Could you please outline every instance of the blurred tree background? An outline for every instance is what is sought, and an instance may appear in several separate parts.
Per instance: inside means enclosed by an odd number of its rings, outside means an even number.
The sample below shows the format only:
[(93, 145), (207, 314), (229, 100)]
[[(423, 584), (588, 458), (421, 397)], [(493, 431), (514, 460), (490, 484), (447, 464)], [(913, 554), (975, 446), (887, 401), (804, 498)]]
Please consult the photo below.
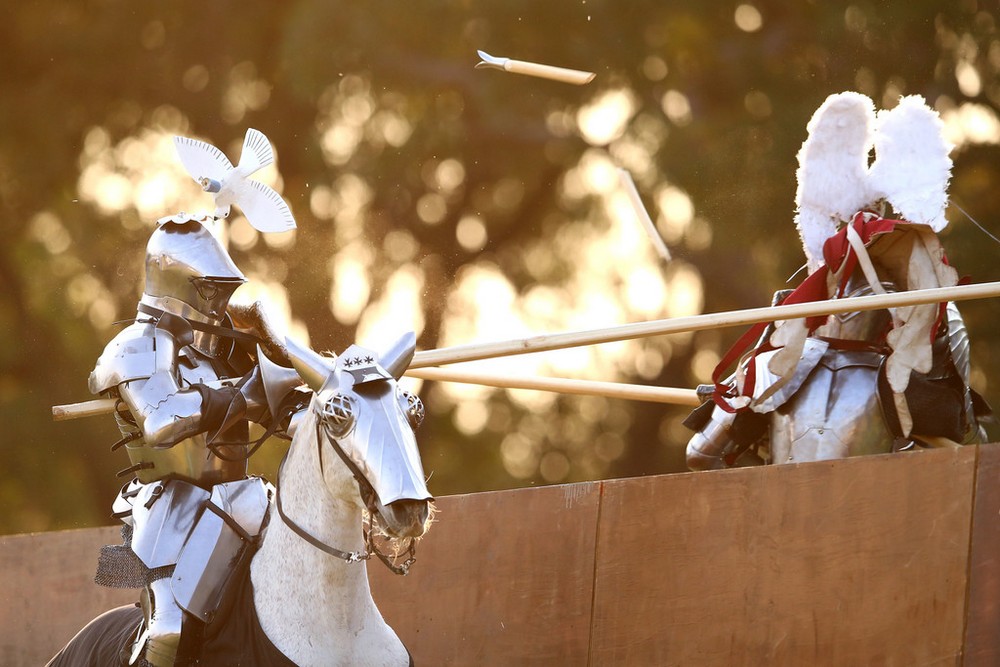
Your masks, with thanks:
[[(0, 419), (0, 534), (106, 524), (126, 457), (107, 448), (118, 436), (111, 417), (53, 423), (50, 406), (89, 399), (87, 377), (104, 345), (135, 311), (146, 240), (157, 217), (210, 207), (210, 201), (182, 171), (170, 141), (174, 134), (203, 138), (236, 159), (247, 126), (262, 130), (276, 147), (277, 165), (260, 175), (288, 199), (299, 223), (294, 233), (263, 237), (235, 214), (224, 229), (235, 261), (253, 281), (236, 296), (268, 299), (283, 326), (318, 349), (342, 350), (353, 341), (371, 344), (412, 328), (422, 349), (762, 305), (805, 260), (793, 224), (796, 158), (810, 114), (832, 93), (857, 89), (888, 109), (904, 94), (921, 94), (942, 114), (955, 149), (951, 199), (994, 233), (1000, 232), (1000, 120), (1000, 44), (997, 3), (972, 0), (881, 2), (790, 2), (435, 0), (417, 3), (298, 0), (269, 3), (210, 2), (139, 3), (116, 0), (42, 0), (6, 5), (0, 25), (0, 206), (4, 240), (0, 248)], [(420, 390), (429, 414), (419, 437), (431, 490), (435, 495), (683, 470), (685, 408), (426, 382)], [(741, 331), (728, 329), (507, 359), (487, 368), (688, 388), (706, 380), (716, 360)], [(998, 304), (981, 300), (963, 305), (973, 342), (974, 386), (999, 406)], [(997, 247), (953, 205), (943, 239), (953, 264), (977, 281), (998, 280)], [(474, 68), (476, 51), (593, 71), (598, 78), (582, 87)], [(616, 167), (628, 169), (674, 258), (667, 264), (657, 257), (618, 183)], [(282, 452), (279, 444), (259, 454), (254, 468), (272, 476)]]

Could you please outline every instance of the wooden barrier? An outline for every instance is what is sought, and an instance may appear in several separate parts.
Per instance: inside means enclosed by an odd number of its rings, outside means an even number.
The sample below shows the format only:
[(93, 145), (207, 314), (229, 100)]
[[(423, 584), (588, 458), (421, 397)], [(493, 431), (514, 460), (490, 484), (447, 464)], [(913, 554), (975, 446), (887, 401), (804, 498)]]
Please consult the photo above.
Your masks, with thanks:
[(0, 537), (0, 665), (12, 667), (36, 667), (42, 665), (88, 621), (106, 609), (138, 600), (135, 591), (99, 587), (93, 581), (100, 545), (121, 543), (120, 528), (107, 527)]
[[(376, 564), (369, 567), (372, 589), (384, 615), (410, 649), (417, 665), (588, 665), (935, 664), (996, 665), (1000, 659), (1000, 446), (989, 445), (808, 464), (596, 482), (440, 498), (438, 521), (418, 547), (418, 561), (407, 578), (395, 577)], [(41, 664), (96, 612), (135, 597), (128, 591), (108, 591), (90, 583), (98, 545), (117, 541), (115, 528), (0, 538), (0, 628), (0, 664), (13, 667)]]
[(965, 649), (966, 665), (1000, 665), (1000, 483), (1000, 445), (979, 447), (979, 461), (976, 477), (976, 490), (973, 508), (974, 513), (969, 563), (969, 593)]

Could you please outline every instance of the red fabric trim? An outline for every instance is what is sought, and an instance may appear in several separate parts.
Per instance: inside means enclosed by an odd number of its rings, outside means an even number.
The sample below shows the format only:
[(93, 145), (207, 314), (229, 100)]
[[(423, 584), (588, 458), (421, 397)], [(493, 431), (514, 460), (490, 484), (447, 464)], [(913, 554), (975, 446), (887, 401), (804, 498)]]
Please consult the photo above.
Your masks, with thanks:
[[(813, 302), (830, 298), (827, 290), (828, 276), (842, 270), (840, 282), (835, 292), (835, 298), (843, 297), (847, 281), (857, 265), (858, 260), (847, 238), (846, 225), (824, 243), (823, 254), (825, 264), (804, 280), (780, 305)], [(713, 401), (726, 412), (737, 412), (745, 408), (733, 409), (726, 400), (738, 397), (735, 387), (729, 387), (721, 383), (723, 377), (761, 336), (769, 323), (756, 323), (740, 337), (725, 354), (713, 371), (712, 380), (715, 386)], [(850, 224), (856, 230), (865, 246), (869, 245), (875, 237), (892, 232), (899, 226), (912, 224), (907, 221), (881, 218), (870, 212), (863, 211), (856, 213)], [(748, 361), (748, 371), (742, 395), (751, 396), (754, 388), (754, 356), (774, 348), (765, 340)], [(827, 320), (825, 315), (805, 319), (810, 334)], [(945, 312), (946, 304), (941, 303), (938, 320), (929, 335), (933, 341)], [(942, 259), (947, 265), (947, 257)]]

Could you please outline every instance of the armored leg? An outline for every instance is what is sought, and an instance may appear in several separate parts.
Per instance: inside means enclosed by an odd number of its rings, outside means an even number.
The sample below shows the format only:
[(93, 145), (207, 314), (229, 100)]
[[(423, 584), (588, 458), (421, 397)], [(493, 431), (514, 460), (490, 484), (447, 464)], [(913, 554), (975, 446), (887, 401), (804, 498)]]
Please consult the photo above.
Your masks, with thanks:
[(259, 477), (216, 485), (179, 558), (171, 582), (172, 598), (193, 617), (208, 623), (214, 618), (234, 573), (234, 567), (250, 547), (250, 543), (257, 535), (268, 508), (273, 487)]
[(135, 483), (126, 487), (116, 503), (116, 511), (133, 529), (127, 548), (134, 557), (108, 559), (112, 565), (124, 563), (136, 571), (125, 577), (106, 576), (113, 584), (143, 586), (141, 601), (145, 619), (145, 629), (132, 648), (130, 664), (135, 664), (144, 647), (146, 660), (154, 667), (172, 667), (176, 664), (187, 664), (188, 654), (196, 649), (203, 625), (214, 617), (233, 578), (234, 567), (249, 550), (259, 531), (273, 493), (273, 487), (259, 477), (215, 485), (210, 492), (187, 482), (175, 480), (147, 484)]
[(145, 658), (154, 667), (172, 667), (176, 664), (184, 626), (185, 614), (176, 601), (171, 589), (172, 576), (183, 549), (196, 525), (203, 506), (211, 494), (197, 486), (177, 480), (139, 485), (126, 501), (131, 507), (130, 519), (133, 527), (131, 549), (147, 569), (148, 576), (140, 600), (145, 619), (145, 633), (138, 640), (132, 665), (141, 652), (143, 641), (145, 645)]
[(713, 411), (711, 417), (700, 431), (696, 432), (690, 439), (686, 451), (686, 460), (689, 470), (696, 471), (723, 469), (727, 467), (723, 459), (724, 455), (734, 446), (729, 434), (729, 430), (736, 415), (727, 413), (716, 407)]
[(154, 667), (174, 667), (180, 641), (184, 617), (184, 613), (176, 602), (170, 588), (170, 578), (163, 578), (149, 584), (142, 593), (141, 602), (147, 622), (147, 636), (145, 652), (145, 658)]

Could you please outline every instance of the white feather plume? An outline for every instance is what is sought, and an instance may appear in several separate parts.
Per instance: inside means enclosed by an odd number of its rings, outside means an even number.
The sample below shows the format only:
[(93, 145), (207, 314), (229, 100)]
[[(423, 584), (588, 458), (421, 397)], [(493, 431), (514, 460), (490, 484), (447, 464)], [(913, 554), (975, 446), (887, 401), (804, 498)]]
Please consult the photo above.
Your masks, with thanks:
[(937, 233), (947, 225), (945, 214), (952, 163), (949, 153), (953, 147), (943, 138), (943, 125), (936, 111), (928, 107), (922, 97), (914, 95), (903, 97), (894, 109), (878, 111), (875, 136), (875, 160), (870, 169), (869, 180), (874, 200), (885, 199), (891, 204), (896, 214), (910, 222), (927, 224)]
[[(948, 225), (945, 213), (952, 163), (949, 154), (953, 147), (944, 139), (942, 121), (920, 96), (904, 96), (895, 108), (876, 112), (870, 99), (858, 93), (846, 92), (829, 96), (807, 125), (808, 135), (798, 155), (799, 159), (796, 221), (811, 273), (822, 264), (823, 243), (857, 212), (884, 200), (891, 204), (895, 215), (911, 222), (927, 224), (936, 232)], [(874, 147), (875, 161), (868, 168), (868, 156)]]
[(797, 172), (796, 220), (810, 272), (822, 265), (822, 247), (827, 238), (835, 234), (840, 223), (847, 220), (870, 201), (871, 195), (867, 178), (869, 153), (873, 143), (873, 130), (875, 119), (874, 103), (866, 96), (852, 91), (829, 96), (814, 114), (807, 126), (808, 136), (798, 154), (799, 168)]

